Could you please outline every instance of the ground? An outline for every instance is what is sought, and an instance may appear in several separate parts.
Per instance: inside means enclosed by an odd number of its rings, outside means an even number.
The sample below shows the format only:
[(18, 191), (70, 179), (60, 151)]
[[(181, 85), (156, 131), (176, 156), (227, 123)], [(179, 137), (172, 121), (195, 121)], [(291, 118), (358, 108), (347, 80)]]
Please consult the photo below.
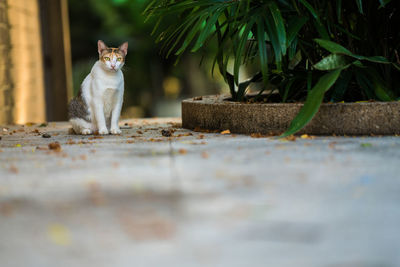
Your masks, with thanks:
[(67, 123), (51, 123), (47, 125), (1, 126), (0, 131), (0, 263), (1, 267), (94, 266), (150, 267), (154, 266), (193, 267), (198, 266), (263, 267), (267, 266), (348, 267), (393, 267), (400, 266), (400, 138), (395, 136), (379, 137), (316, 137), (306, 136), (284, 140), (270, 137), (196, 132), (182, 129), (178, 119), (125, 120), (122, 136), (76, 136), (69, 133)]

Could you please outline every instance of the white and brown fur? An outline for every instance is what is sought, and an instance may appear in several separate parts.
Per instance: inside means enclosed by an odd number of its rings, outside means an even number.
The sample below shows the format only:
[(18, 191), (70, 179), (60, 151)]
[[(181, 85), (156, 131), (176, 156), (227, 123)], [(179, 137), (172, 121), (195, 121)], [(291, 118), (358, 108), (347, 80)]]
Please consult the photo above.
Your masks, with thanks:
[(124, 78), (121, 69), (124, 65), (128, 47), (127, 41), (117, 48), (108, 48), (103, 41), (99, 40), (98, 45), (99, 60), (95, 63), (90, 72), (82, 83), (78, 94), (69, 104), (69, 120), (75, 133), (86, 135), (97, 132), (102, 135), (107, 134), (120, 134), (121, 131), (118, 125), (121, 110), (123, 101), (124, 87)]

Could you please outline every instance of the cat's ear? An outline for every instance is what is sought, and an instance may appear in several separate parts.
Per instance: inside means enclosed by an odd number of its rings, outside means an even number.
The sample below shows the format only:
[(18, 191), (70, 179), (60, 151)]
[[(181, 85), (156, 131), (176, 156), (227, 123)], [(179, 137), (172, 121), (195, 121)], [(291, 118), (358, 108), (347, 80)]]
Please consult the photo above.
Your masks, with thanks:
[(102, 54), (100, 53), (104, 50), (108, 49), (108, 48), (105, 43), (101, 40), (98, 40), (98, 52), (100, 56)]
[(125, 56), (127, 55), (128, 51), (128, 42), (124, 42), (119, 48), (119, 49), (124, 55)]

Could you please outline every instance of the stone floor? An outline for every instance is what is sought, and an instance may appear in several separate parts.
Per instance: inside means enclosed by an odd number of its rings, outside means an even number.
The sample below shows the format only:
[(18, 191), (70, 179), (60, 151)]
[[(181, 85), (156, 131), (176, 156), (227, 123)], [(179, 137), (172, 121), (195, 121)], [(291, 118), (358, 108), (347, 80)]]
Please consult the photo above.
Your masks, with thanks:
[[(125, 127), (121, 136), (83, 136), (69, 135), (67, 123), (52, 123), (48, 125), (0, 126), (0, 267), (132, 266), (139, 267), (165, 266), (182, 267), (208, 266), (251, 267), (279, 266), (330, 267), (400, 267), (400, 137), (316, 137), (304, 136), (295, 140), (229, 134), (193, 132), (179, 128), (179, 119), (125, 120)], [(50, 138), (41, 137), (45, 132)]]

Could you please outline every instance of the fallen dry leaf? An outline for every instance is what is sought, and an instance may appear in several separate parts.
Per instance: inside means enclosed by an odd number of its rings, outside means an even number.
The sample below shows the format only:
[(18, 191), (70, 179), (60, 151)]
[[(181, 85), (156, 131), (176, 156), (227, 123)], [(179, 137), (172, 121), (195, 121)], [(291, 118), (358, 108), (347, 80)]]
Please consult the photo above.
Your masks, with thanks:
[(66, 143), (66, 144), (71, 145), (76, 144), (76, 142), (71, 139), (68, 139)]
[(196, 127), (192, 130), (195, 132), (213, 133), (217, 133), (220, 131), (216, 130), (204, 129), (200, 127), (196, 126), (198, 127)]
[(282, 140), (291, 141), (292, 142), (296, 141), (297, 137), (293, 135), (289, 135), (291, 136), (288, 136), (284, 138), (282, 138)]
[(151, 139), (147, 139), (151, 142), (162, 142), (165, 140), (161, 139), (149, 138)]
[(311, 136), (307, 134), (304, 134), (299, 137), (302, 139), (315, 139), (315, 136)]
[(140, 241), (151, 240), (164, 240), (171, 239), (174, 235), (176, 231), (176, 227), (173, 221), (166, 217), (164, 217), (154, 213), (142, 214), (142, 216), (136, 216), (130, 212), (122, 211), (118, 217), (122, 226), (122, 228), (132, 239)]
[(220, 133), (220, 134), (224, 135), (228, 134), (232, 134), (231, 133), (229, 129), (227, 130), (225, 130)]
[(88, 184), (90, 201), (94, 204), (99, 206), (100, 205), (104, 204), (106, 199), (105, 198), (104, 194), (103, 194), (101, 189), (101, 185), (96, 182), (91, 182)]
[(189, 132), (190, 133), (185, 133), (176, 135), (176, 137), (180, 137), (193, 136), (193, 134)]
[(113, 162), (112, 164), (113, 168), (119, 168), (120, 164), (117, 162)]
[(19, 171), (17, 167), (13, 165), (11, 165), (9, 169), (10, 172), (16, 174), (18, 174)]
[(4, 216), (8, 216), (12, 215), (13, 211), (13, 208), (11, 204), (7, 203), (2, 203), (4, 204), (0, 204), (0, 214), (2, 214)]
[(202, 158), (206, 159), (209, 158), (209, 154), (206, 152), (202, 152), (202, 156), (201, 154)]
[(251, 133), (250, 137), (251, 135), (251, 138), (260, 138), (267, 137), (265, 136), (260, 133)]
[(102, 139), (105, 137), (102, 136), (92, 136), (94, 137), (89, 137), (88, 140)]
[(187, 154), (187, 150), (185, 149), (180, 149), (179, 148), (178, 153), (183, 155), (186, 154)]
[(55, 143), (50, 143), (48, 146), (50, 150), (53, 150), (57, 152), (61, 151), (61, 145), (57, 142), (53, 142)]
[(335, 142), (330, 142), (328, 146), (330, 147), (328, 148), (334, 149), (336, 144), (338, 143), (334, 141)]

